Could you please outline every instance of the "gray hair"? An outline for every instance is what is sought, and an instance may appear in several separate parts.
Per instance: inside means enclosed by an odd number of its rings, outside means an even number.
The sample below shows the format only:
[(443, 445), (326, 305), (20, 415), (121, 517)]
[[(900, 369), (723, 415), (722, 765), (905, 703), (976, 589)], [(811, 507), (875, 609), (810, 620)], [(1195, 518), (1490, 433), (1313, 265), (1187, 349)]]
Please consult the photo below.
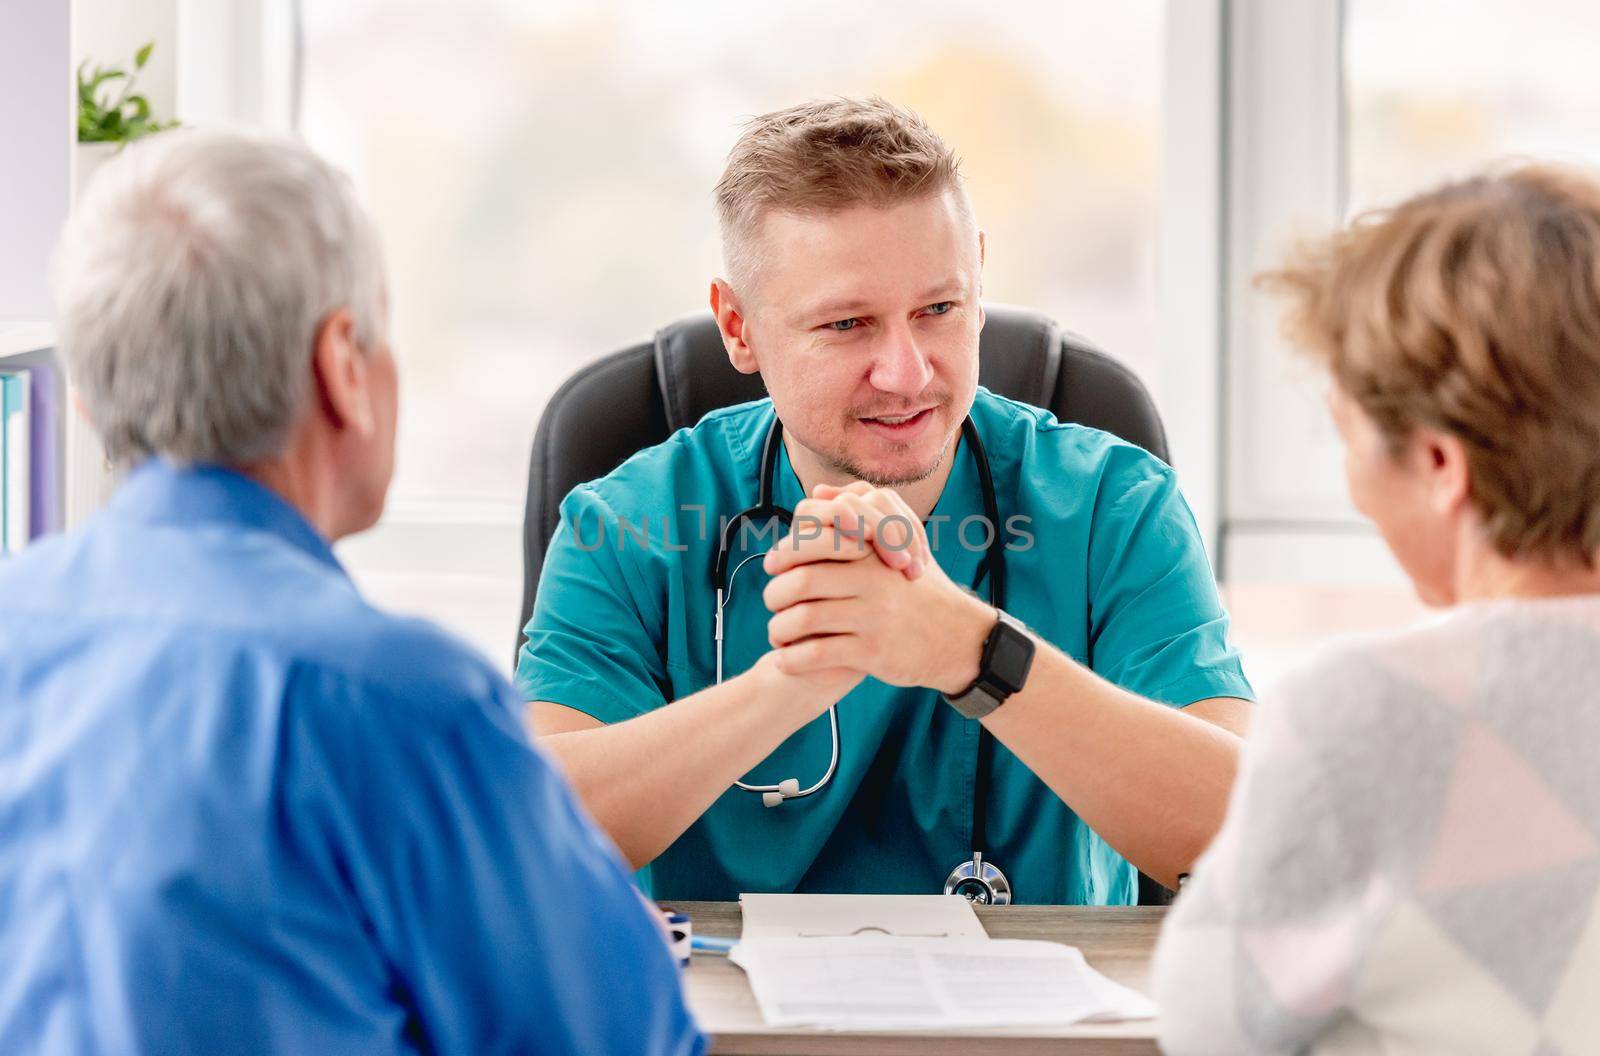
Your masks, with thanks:
[(161, 133), (126, 149), (97, 173), (66, 228), (54, 267), (58, 340), (74, 384), (113, 462), (124, 466), (157, 454), (181, 463), (243, 464), (280, 453), (309, 399), (310, 357), (318, 328), (333, 310), (350, 309), (359, 347), (369, 349), (385, 338), (383, 269), (376, 230), (357, 202), (348, 179), (296, 140), (241, 131), (181, 130)]

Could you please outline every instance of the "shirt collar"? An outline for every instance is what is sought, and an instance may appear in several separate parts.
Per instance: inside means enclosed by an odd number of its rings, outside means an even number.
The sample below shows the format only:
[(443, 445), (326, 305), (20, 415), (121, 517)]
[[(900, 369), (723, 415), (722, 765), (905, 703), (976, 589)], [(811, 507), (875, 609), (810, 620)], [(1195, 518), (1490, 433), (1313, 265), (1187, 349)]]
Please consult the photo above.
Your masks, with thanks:
[(344, 572), (330, 546), (298, 509), (272, 490), (231, 469), (214, 465), (180, 466), (154, 456), (133, 469), (120, 484), (107, 509), (110, 515), (145, 524), (212, 524), (265, 532), (278, 538), (333, 569)]

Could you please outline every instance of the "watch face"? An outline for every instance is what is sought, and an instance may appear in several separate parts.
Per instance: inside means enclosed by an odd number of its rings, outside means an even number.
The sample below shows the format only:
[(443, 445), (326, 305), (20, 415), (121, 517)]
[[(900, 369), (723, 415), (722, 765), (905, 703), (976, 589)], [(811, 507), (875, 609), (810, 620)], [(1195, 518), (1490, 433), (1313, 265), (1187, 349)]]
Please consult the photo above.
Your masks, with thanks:
[(1005, 680), (1014, 691), (1020, 688), (1019, 684), (1025, 674), (1027, 664), (1033, 653), (1032, 643), (1024, 635), (1014, 632), (998, 634), (994, 640), (990, 669), (998, 677)]

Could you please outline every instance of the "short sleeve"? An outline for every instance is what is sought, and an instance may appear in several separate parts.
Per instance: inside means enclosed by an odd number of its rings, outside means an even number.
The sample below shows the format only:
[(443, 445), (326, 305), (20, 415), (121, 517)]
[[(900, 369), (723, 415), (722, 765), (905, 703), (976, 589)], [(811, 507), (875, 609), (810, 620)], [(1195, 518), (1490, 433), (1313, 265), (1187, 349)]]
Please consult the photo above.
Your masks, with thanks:
[(1099, 675), (1139, 696), (1182, 707), (1203, 699), (1224, 696), (1254, 699), (1236, 650), (1227, 642), (1228, 623), (1196, 523), (1171, 470), (1139, 451), (1139, 461), (1104, 475), (1091, 526), (1089, 542), (1090, 665)]
[(616, 850), (579, 808), (555, 770), (527, 738), (516, 716), (520, 705), (509, 685), (481, 665), (444, 654), (432, 658), (447, 673), (404, 688), (318, 672), (302, 680), (288, 741), (293, 824), (319, 826), (321, 839), (300, 840), (302, 846), (327, 846), (333, 884), (347, 887), (394, 980), (394, 992), (432, 1053), (516, 1052), (697, 1054), (705, 1044), (683, 1000), (677, 968)]
[(517, 666), (515, 684), (524, 700), (561, 704), (612, 724), (658, 708), (669, 700), (670, 686), (663, 658), (663, 604), (650, 598), (651, 584), (635, 560), (636, 551), (621, 543), (620, 522), (611, 507), (595, 489), (581, 484), (562, 502), (560, 523), (546, 553), (535, 604)]

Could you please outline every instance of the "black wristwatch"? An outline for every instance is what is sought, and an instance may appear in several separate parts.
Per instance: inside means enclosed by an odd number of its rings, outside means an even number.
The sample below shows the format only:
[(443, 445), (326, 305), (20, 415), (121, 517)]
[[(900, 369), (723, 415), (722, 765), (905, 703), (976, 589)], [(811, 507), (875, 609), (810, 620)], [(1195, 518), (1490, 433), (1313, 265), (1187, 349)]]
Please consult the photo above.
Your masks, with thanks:
[(1011, 695), (1021, 690), (1025, 684), (1035, 653), (1035, 642), (1021, 623), (1002, 610), (996, 609), (997, 622), (984, 642), (978, 676), (970, 686), (955, 696), (945, 695), (946, 701), (966, 718), (979, 719), (996, 710)]

